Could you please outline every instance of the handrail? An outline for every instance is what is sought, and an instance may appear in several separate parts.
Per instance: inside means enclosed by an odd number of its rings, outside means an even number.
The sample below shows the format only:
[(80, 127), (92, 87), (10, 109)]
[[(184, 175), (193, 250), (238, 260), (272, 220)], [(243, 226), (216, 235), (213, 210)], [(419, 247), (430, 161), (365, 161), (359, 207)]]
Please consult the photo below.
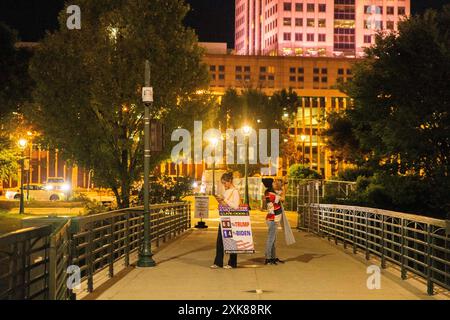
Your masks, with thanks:
[(371, 255), (375, 255), (381, 259), (381, 267), (385, 269), (387, 260), (401, 267), (401, 279), (406, 280), (408, 271), (427, 280), (427, 293), (430, 295), (434, 294), (434, 286), (437, 285), (450, 291), (450, 236), (446, 229), (446, 221), (437, 219), (373, 208), (328, 204), (316, 204), (312, 203), (304, 206), (309, 210), (299, 211), (299, 218), (308, 230), (334, 240), (335, 244), (342, 243), (345, 249), (350, 244), (355, 254), (359, 250), (363, 250), (368, 261)]
[[(79, 266), (81, 281), (87, 282), (87, 291), (91, 293), (94, 289), (94, 276), (107, 269), (110, 279), (121, 268), (128, 267), (136, 257), (135, 253), (141, 248), (144, 230), (143, 225), (144, 207), (135, 207), (82, 217), (75, 217), (68, 221), (52, 234), (52, 226), (35, 227), (23, 229), (0, 236), (0, 299), (45, 299), (66, 300), (75, 298), (72, 290), (67, 287), (68, 271), (69, 266)], [(178, 203), (156, 204), (150, 206), (151, 224), (151, 238), (156, 246), (179, 235), (191, 227), (191, 205), (187, 201)]]

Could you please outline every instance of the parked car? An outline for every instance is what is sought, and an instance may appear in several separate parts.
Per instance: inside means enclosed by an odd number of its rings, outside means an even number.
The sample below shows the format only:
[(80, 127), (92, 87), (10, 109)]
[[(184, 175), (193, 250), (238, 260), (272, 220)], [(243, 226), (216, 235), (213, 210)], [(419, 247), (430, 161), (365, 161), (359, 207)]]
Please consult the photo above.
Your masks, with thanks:
[(64, 178), (60, 177), (49, 177), (44, 185), (44, 189), (48, 190), (49, 191), (54, 190), (66, 192), (70, 191), (70, 184), (66, 182)]
[[(56, 190), (46, 190), (42, 185), (36, 184), (24, 184), (24, 196), (25, 200), (29, 191), (29, 200), (46, 201), (55, 201), (64, 200), (66, 196), (64, 192)], [(5, 195), (6, 199), (13, 200), (20, 200), (20, 188), (13, 188), (11, 189), (6, 189)]]

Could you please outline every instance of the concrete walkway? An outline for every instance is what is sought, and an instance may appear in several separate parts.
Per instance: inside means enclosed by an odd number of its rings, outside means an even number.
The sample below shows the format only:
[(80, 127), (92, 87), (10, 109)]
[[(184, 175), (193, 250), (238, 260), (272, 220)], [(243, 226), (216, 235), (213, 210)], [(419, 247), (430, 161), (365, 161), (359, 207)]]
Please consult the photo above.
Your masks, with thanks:
[[(266, 231), (263, 212), (252, 212), (252, 222), (255, 238), (256, 253), (252, 255), (239, 255), (238, 260), (239, 268), (230, 270), (222, 269), (209, 269), (214, 259), (218, 220), (216, 216), (208, 220), (209, 230), (192, 230), (156, 253), (154, 257), (158, 265), (154, 268), (143, 269), (135, 268), (120, 278), (102, 292), (94, 292), (95, 298), (100, 299), (198, 300), (205, 299), (262, 300), (281, 299), (285, 300), (296, 299), (419, 299), (449, 299), (448, 293), (441, 293), (431, 297), (426, 294), (426, 287), (423, 280), (412, 277), (405, 281), (400, 280), (400, 272), (396, 266), (388, 265), (388, 269), (382, 270), (380, 290), (369, 290), (366, 283), (369, 276), (366, 272), (368, 266), (374, 264), (379, 265), (379, 260), (366, 261), (362, 255), (353, 255), (350, 249), (344, 250), (343, 247), (306, 232), (294, 231), (297, 243), (289, 247), (285, 245), (281, 230), (278, 235), (278, 256), (286, 261), (285, 265), (263, 266)], [(292, 226), (296, 217), (291, 214)]]

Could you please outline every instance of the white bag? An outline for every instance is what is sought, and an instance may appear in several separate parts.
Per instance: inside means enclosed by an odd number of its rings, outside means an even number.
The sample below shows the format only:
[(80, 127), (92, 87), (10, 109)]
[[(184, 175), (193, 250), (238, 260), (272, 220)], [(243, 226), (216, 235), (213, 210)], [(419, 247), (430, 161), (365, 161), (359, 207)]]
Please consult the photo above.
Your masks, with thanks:
[(282, 208), (282, 214), (281, 221), (281, 225), (284, 231), (284, 235), (285, 239), (287, 245), (291, 245), (295, 243), (296, 241), (294, 236), (290, 225), (286, 214), (283, 206)]

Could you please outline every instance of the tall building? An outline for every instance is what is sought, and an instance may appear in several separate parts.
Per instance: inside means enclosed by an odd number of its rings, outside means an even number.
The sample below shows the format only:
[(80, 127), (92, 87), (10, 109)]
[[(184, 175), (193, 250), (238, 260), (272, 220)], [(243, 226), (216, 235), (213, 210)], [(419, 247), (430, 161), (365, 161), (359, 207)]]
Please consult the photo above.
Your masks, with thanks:
[(410, 0), (235, 0), (235, 50), (238, 55), (274, 55), (297, 56), (337, 56), (358, 57), (363, 56), (364, 48), (371, 45), (374, 41), (374, 35), (379, 31), (385, 31), (390, 32), (398, 30), (398, 22), (410, 14)]

